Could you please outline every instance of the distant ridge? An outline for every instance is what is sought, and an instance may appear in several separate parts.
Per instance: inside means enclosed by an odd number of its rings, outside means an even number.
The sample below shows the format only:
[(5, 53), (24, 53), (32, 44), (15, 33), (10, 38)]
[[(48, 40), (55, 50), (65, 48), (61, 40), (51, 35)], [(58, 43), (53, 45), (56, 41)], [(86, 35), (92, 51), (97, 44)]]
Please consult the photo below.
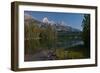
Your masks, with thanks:
[(40, 27), (44, 27), (45, 29), (47, 25), (50, 25), (58, 31), (62, 31), (71, 32), (81, 32), (81, 30), (74, 28), (70, 26), (66, 25), (65, 24), (64, 22), (58, 23), (53, 22), (55, 21), (48, 21), (50, 20), (46, 17), (44, 17), (42, 21), (38, 20), (30, 15), (29, 14), (25, 14), (24, 17), (25, 24), (26, 23), (34, 22), (38, 24), (37, 25)]

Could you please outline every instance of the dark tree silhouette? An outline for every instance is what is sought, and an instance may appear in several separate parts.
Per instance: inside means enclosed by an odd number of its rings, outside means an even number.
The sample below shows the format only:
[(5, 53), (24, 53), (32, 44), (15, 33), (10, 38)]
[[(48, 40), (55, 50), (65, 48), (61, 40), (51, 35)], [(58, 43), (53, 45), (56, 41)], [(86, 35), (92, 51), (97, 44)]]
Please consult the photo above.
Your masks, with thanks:
[(90, 54), (90, 15), (88, 14), (84, 14), (84, 17), (82, 23), (83, 30), (82, 35), (84, 43), (84, 45), (86, 49), (85, 48), (86, 53), (86, 57), (87, 55), (89, 58)]

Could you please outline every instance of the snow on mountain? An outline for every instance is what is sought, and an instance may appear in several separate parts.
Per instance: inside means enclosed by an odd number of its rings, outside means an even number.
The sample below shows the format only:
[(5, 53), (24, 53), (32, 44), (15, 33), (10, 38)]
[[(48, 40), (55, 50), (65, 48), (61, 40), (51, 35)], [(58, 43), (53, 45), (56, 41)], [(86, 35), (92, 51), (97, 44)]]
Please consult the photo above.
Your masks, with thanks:
[(29, 14), (25, 14), (24, 17), (25, 20), (28, 20), (24, 22), (33, 22), (38, 23), (36, 24), (40, 26), (39, 27), (45, 28), (49, 25), (50, 25), (58, 31), (64, 31), (68, 32), (66, 31), (71, 32), (82, 32), (80, 30), (72, 27), (67, 24), (67, 26), (65, 22), (61, 21), (61, 23), (55, 23), (54, 21), (50, 21), (47, 17), (44, 17), (42, 21), (40, 21), (36, 19), (30, 15)]
[(47, 17), (44, 17), (43, 19), (43, 23), (49, 23), (49, 21)]

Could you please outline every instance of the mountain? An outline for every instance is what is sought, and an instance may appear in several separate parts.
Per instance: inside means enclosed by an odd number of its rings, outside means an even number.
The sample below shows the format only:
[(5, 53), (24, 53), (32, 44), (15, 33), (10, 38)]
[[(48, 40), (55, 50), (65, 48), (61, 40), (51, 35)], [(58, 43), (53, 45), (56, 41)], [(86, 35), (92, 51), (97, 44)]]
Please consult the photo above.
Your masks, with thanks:
[(70, 26), (63, 25), (59, 24), (56, 24), (56, 29), (57, 31), (61, 31), (72, 32), (80, 32), (80, 30), (72, 27)]
[(40, 28), (45, 28), (49, 25), (51, 25), (53, 29), (54, 28), (57, 30), (55, 31), (59, 31), (72, 32), (82, 32), (80, 30), (67, 25), (66, 26), (64, 22), (58, 23), (53, 22), (55, 21), (48, 21), (50, 20), (46, 17), (44, 17), (42, 21), (40, 21), (32, 17), (31, 15), (25, 14), (24, 17), (25, 24), (28, 25), (32, 23), (36, 23)]

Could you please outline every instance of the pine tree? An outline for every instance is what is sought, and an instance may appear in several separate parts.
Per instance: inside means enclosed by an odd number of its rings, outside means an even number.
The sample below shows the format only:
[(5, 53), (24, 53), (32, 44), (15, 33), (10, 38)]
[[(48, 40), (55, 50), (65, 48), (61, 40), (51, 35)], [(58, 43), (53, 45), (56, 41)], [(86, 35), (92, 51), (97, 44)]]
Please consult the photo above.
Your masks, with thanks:
[(82, 35), (84, 43), (85, 49), (86, 47), (87, 55), (88, 56), (90, 56), (90, 15), (88, 14), (84, 14), (84, 18), (82, 22), (83, 30)]

